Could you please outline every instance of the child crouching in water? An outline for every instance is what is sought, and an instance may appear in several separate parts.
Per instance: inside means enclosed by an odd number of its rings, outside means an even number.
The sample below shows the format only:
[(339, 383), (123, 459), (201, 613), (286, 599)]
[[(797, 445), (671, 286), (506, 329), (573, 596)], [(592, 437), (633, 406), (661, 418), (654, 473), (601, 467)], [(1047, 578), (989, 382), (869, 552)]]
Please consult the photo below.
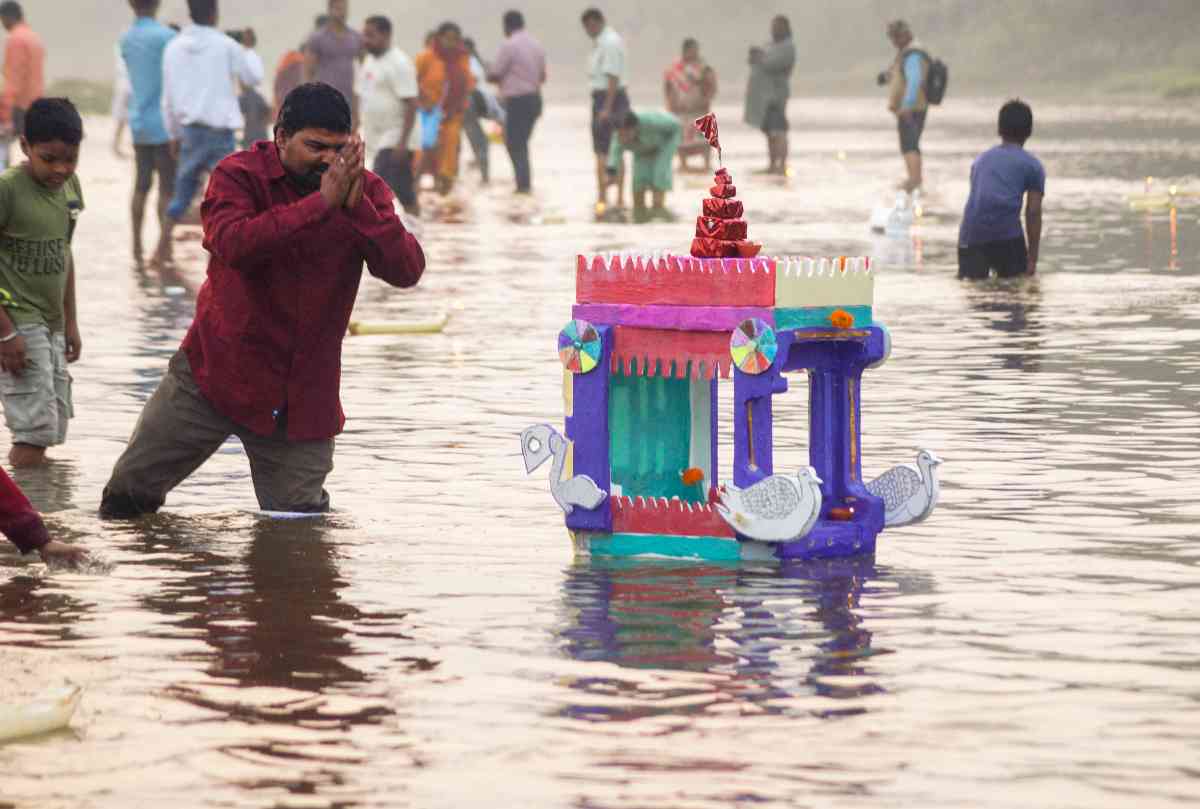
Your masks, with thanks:
[(37, 550), (45, 562), (72, 565), (78, 564), (88, 557), (87, 551), (77, 546), (51, 539), (41, 517), (7, 473), (0, 469), (0, 531), (24, 554)]
[[(998, 128), (1002, 143), (979, 156), (973, 164), (970, 177), (971, 187), (960, 230), (958, 278), (963, 279), (986, 279), (993, 269), (1000, 278), (1035, 274), (1038, 263), (1042, 228), (1042, 203), (1045, 191), (1046, 174), (1041, 162), (1023, 148), (1033, 131), (1033, 115), (1030, 107), (1018, 99), (1005, 104), (1000, 111)], [(1028, 244), (1019, 219), (1024, 202)]]

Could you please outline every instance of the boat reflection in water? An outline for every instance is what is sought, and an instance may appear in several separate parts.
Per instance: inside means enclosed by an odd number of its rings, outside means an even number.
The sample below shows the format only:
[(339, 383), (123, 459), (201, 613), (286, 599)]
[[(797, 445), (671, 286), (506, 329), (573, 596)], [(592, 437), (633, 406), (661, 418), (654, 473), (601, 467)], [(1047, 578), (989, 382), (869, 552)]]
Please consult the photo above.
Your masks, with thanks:
[(883, 692), (871, 658), (892, 651), (877, 645), (863, 615), (864, 600), (883, 599), (929, 586), (917, 578), (901, 578), (894, 570), (877, 566), (872, 556), (760, 567), (708, 565), (647, 560), (581, 559), (566, 570), (563, 586), (564, 620), (558, 635), (564, 653), (579, 661), (613, 663), (625, 670), (614, 676), (584, 676), (569, 681), (580, 696), (562, 711), (571, 718), (601, 721), (628, 721), (655, 714), (705, 711), (717, 703), (731, 703), (758, 712), (784, 712), (795, 708), (795, 698), (829, 698), (817, 712), (827, 716), (865, 711), (854, 699)]

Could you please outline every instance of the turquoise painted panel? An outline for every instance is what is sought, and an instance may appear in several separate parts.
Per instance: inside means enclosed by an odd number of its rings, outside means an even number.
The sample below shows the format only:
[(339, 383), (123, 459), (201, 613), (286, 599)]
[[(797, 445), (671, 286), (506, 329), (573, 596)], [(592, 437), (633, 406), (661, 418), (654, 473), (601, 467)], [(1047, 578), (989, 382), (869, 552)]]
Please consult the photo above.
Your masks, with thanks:
[(871, 326), (873, 322), (873, 312), (871, 306), (833, 306), (829, 307), (775, 308), (776, 330), (821, 327), (830, 328), (829, 316), (836, 310), (843, 309), (854, 317), (854, 327), (861, 328)]
[(621, 557), (653, 555), (677, 558), (691, 558), (712, 561), (736, 561), (740, 559), (740, 542), (726, 538), (653, 535), (613, 534), (614, 535), (592, 537), (590, 541), (590, 552), (596, 556)]
[(678, 498), (697, 503), (704, 498), (695, 487), (685, 487), (679, 473), (689, 467), (691, 446), (691, 409), (689, 380), (685, 379), (614, 375), (610, 377), (609, 414), (611, 478), (625, 496)]

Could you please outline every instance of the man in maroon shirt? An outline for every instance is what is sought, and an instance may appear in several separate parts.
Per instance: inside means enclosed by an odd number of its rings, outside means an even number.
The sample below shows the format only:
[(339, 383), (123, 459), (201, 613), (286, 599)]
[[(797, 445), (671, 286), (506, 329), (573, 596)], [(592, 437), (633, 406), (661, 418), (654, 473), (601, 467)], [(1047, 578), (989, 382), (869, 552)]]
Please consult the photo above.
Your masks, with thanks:
[(421, 246), (397, 219), (389, 186), (364, 168), (364, 142), (352, 133), (351, 109), (342, 94), (330, 85), (310, 82), (289, 93), (278, 116), (274, 141), (225, 158), (215, 169), (201, 209), (205, 247), (210, 254), (208, 276), (198, 296), (195, 320), (158, 389), (148, 402), (104, 492), (100, 513), (109, 517), (132, 517), (161, 508), (167, 493), (194, 472), (231, 435), (239, 436), (248, 456), (256, 495), (263, 510), (317, 513), (330, 508), (324, 482), (333, 465), (334, 438), (345, 424), (339, 398), (341, 349), (365, 262), (370, 273), (396, 287), (416, 285), (426, 264)]

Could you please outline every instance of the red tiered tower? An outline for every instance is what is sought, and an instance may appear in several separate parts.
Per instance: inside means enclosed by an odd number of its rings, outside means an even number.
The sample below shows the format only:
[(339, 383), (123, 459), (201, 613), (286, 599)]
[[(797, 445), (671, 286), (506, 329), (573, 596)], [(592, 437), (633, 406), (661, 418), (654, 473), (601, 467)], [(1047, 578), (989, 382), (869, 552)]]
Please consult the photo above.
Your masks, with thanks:
[(747, 222), (742, 218), (744, 211), (743, 204), (736, 199), (736, 189), (731, 176), (724, 167), (715, 173), (715, 185), (710, 189), (711, 197), (703, 201), (702, 215), (697, 219), (695, 235), (691, 248), (692, 256), (703, 258), (754, 257), (759, 253), (761, 245), (747, 241)]

